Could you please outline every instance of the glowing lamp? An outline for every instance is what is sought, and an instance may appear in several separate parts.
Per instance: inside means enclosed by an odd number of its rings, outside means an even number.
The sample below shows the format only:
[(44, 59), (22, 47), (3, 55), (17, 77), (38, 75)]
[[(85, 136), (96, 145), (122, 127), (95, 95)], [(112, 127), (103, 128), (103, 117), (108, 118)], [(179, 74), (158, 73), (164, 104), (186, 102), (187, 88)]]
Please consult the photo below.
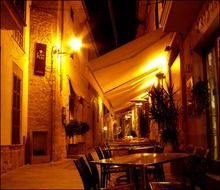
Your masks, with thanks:
[(75, 51), (79, 51), (80, 50), (82, 46), (82, 42), (81, 39), (77, 38), (73, 38), (72, 40), (71, 38), (70, 45), (74, 52)]

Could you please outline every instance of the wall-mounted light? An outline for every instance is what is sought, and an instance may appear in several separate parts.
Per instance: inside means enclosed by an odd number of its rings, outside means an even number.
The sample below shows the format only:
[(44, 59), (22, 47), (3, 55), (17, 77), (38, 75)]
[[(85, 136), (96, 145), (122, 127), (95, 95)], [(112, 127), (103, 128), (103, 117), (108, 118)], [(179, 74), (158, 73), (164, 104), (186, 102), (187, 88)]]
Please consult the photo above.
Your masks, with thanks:
[[(60, 51), (60, 50), (57, 46), (53, 46), (52, 51), (52, 55), (56, 55), (54, 54), (61, 55), (67, 55), (70, 53)], [(70, 56), (72, 59), (71, 53)]]
[(60, 51), (60, 50), (57, 46), (53, 46), (52, 50), (52, 54), (65, 55), (71, 55), (69, 56), (73, 59), (74, 58), (74, 54), (80, 50), (82, 46), (82, 42), (80, 38), (77, 38), (76, 37), (72, 38), (69, 42), (69, 46), (71, 47), (71, 53), (67, 52), (64, 52)]
[(71, 39), (69, 44), (70, 44), (71, 47), (74, 52), (79, 51), (80, 50), (82, 46), (82, 42), (80, 38), (77, 38), (75, 37)]

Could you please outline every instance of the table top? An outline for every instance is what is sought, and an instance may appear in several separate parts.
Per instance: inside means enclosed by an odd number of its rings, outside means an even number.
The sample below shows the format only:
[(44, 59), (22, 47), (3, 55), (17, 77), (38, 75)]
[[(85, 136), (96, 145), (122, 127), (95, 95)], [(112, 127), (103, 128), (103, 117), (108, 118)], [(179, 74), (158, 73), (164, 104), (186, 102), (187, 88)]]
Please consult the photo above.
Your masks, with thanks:
[(103, 165), (117, 165), (136, 166), (147, 166), (151, 165), (160, 164), (177, 160), (182, 159), (193, 156), (193, 154), (179, 153), (135, 153), (137, 154), (133, 154), (121, 156), (116, 156), (112, 158), (106, 159), (97, 160), (93, 161), (93, 163)]
[(126, 150), (130, 151), (128, 150), (153, 150), (154, 148), (154, 146), (123, 146), (119, 147), (109, 147), (108, 150), (115, 151)]
[(153, 145), (151, 144), (153, 143), (148, 140), (122, 140), (124, 141), (119, 141), (109, 142), (109, 145), (113, 147), (118, 147), (122, 146), (120, 147), (127, 146), (140, 146)]

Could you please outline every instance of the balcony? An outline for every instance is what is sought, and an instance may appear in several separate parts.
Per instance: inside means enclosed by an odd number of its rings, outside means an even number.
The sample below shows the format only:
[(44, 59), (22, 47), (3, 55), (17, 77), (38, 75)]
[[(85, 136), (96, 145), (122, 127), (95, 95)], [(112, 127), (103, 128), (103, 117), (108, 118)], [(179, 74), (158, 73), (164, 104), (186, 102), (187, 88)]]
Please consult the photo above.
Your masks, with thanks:
[(26, 9), (25, 4), (25, 0), (3, 0), (0, 2), (1, 4), (1, 29), (12, 30), (19, 30), (21, 33), (22, 31), (24, 26), (26, 26), (25, 21), (25, 11)]
[(165, 32), (187, 32), (192, 25), (196, 18), (201, 7), (204, 2), (202, 1), (181, 1), (169, 0), (165, 0), (163, 3), (163, 8), (160, 20), (160, 24)]

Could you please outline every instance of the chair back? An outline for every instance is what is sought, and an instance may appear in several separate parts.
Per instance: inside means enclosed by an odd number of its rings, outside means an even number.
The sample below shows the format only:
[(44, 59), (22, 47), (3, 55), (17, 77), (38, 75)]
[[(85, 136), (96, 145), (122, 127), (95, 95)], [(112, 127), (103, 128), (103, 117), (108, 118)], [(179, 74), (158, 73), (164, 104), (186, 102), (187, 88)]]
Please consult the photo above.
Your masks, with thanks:
[[(186, 185), (186, 178), (188, 178), (190, 182), (191, 186), (191, 189), (195, 189), (195, 187), (199, 187), (200, 189), (205, 190), (206, 188), (206, 182), (207, 164), (207, 157), (209, 150), (204, 148), (204, 147), (199, 146), (198, 148), (197, 146), (193, 152), (194, 153), (194, 157), (190, 158), (185, 160), (184, 165), (184, 172), (185, 182), (184, 182)], [(190, 153), (192, 152), (187, 152)]]
[(100, 183), (99, 178), (99, 174), (97, 166), (93, 163), (90, 161), (94, 161), (94, 159), (91, 153), (92, 152), (90, 152), (86, 154), (86, 158), (88, 162), (93, 176), (95, 181), (97, 182), (95, 183), (99, 185)]
[(203, 190), (207, 189), (206, 188), (206, 181), (207, 165), (207, 158), (209, 151), (210, 150), (203, 147), (199, 146), (200, 147), (196, 147), (195, 154), (195, 160), (196, 166), (194, 175), (194, 184)]
[(105, 158), (112, 158), (112, 156), (110, 148), (108, 144), (106, 143), (102, 146), (102, 150), (104, 154)]
[(95, 150), (97, 154), (99, 159), (104, 159), (105, 158), (101, 148), (100, 146), (97, 146), (96, 145)]
[(197, 157), (203, 158), (207, 158), (209, 151), (209, 149), (207, 149), (201, 146), (197, 146), (199, 147), (196, 147), (195, 154)]
[(154, 148), (154, 153), (163, 153), (164, 151), (164, 147), (160, 145), (155, 145)]
[(83, 183), (84, 187), (84, 189), (96, 189), (97, 186), (96, 181), (95, 181), (93, 176), (86, 162), (83, 157), (84, 156), (81, 156), (75, 160), (73, 160), (74, 163), (79, 173)]
[(191, 144), (188, 144), (185, 151), (187, 153), (194, 153), (195, 149), (195, 146)]

